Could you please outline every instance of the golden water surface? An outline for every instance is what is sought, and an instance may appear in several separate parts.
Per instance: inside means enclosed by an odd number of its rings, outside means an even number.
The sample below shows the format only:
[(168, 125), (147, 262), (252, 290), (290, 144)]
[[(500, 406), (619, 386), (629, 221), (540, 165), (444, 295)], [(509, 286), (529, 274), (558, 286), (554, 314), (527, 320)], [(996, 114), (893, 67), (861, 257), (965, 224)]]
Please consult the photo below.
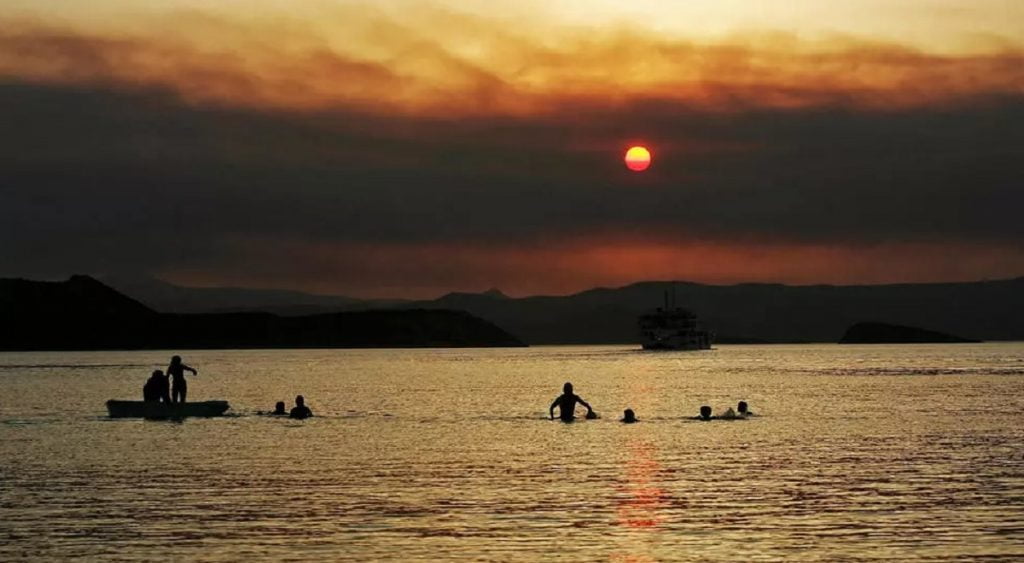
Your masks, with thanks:
[[(1012, 560), (1024, 558), (1024, 343), (973, 345), (859, 346), (722, 346), (707, 352), (643, 353), (625, 346), (466, 350), (178, 351), (200, 374), (190, 379), (189, 400), (228, 399), (230, 417), (175, 422), (106, 418), (104, 400), (138, 398), (149, 371), (165, 367), (171, 352), (0, 353), (0, 560), (106, 559), (117, 560), (305, 560), (438, 559), (655, 561), (660, 560)], [(547, 407), (568, 380), (603, 418), (566, 424), (547, 420)], [(256, 414), (301, 392), (317, 417), (299, 422)], [(758, 416), (738, 421), (689, 421), (705, 403), (720, 411), (745, 399)], [(629, 406), (642, 422), (629, 426), (616, 421)]]

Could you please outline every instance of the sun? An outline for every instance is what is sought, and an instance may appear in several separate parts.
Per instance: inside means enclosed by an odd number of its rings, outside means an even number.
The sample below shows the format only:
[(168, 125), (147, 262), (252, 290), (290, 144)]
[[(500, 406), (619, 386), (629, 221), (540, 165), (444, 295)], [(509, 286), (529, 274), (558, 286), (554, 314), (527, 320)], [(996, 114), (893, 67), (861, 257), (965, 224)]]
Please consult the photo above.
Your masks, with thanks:
[(650, 165), (652, 157), (651, 153), (645, 146), (632, 146), (627, 150), (624, 159), (626, 165), (631, 171), (640, 172), (646, 170)]

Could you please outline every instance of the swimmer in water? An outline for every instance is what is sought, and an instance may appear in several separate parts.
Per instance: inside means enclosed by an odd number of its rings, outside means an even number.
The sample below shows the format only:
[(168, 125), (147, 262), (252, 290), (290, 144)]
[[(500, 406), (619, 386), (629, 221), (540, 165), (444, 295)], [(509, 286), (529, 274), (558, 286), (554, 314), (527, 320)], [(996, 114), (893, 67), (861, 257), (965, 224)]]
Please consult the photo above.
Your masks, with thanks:
[(712, 408), (706, 405), (700, 407), (700, 412), (699, 416), (693, 418), (696, 420), (709, 421), (715, 419), (712, 415)]
[(730, 407), (727, 410), (716, 417), (715, 418), (726, 420), (734, 420), (744, 418), (739, 415)]
[(557, 405), (560, 410), (560, 419), (564, 422), (570, 422), (574, 420), (574, 414), (576, 403), (583, 404), (588, 410), (586, 417), (589, 419), (597, 418), (596, 414), (588, 403), (578, 396), (574, 394), (572, 383), (566, 382), (563, 387), (563, 394), (554, 400), (549, 409), (549, 416), (552, 421), (554, 418), (554, 410)]
[(278, 401), (275, 406), (275, 410), (270, 414), (275, 415), (286, 415), (290, 414), (286, 411), (286, 405), (284, 401)]
[(754, 416), (754, 413), (748, 410), (748, 405), (746, 401), (739, 401), (737, 409), (739, 415), (743, 417)]
[(630, 424), (638, 422), (632, 409), (625, 409), (621, 422)]
[(289, 414), (289, 418), (296, 419), (305, 419), (313, 416), (312, 411), (305, 404), (303, 395), (298, 395), (295, 399), (296, 406), (292, 408)]

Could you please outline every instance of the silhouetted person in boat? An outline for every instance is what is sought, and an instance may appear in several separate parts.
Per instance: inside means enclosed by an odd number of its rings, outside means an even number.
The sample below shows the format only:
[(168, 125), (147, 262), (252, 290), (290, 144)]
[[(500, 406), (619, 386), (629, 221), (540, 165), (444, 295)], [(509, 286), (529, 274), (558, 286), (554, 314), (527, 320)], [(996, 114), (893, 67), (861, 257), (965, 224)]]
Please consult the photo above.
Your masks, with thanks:
[(186, 402), (187, 390), (187, 383), (185, 379), (185, 371), (190, 371), (193, 375), (197, 375), (197, 370), (187, 365), (183, 364), (180, 356), (176, 355), (172, 357), (171, 362), (167, 370), (167, 374), (172, 378), (173, 384), (171, 393), (173, 402), (178, 402), (182, 403)]
[(154, 370), (144, 386), (143, 391), (144, 401), (151, 402), (158, 402), (162, 401), (166, 403), (171, 403), (168, 379), (161, 370)]
[(313, 416), (311, 411), (304, 403), (304, 398), (302, 395), (298, 395), (295, 400), (296, 406), (292, 408), (289, 414), (289, 418), (296, 419), (304, 419)]
[(270, 414), (277, 415), (286, 415), (290, 414), (286, 411), (286, 406), (284, 401), (278, 401), (275, 406), (275, 410)]
[(621, 422), (626, 423), (635, 423), (639, 420), (636, 419), (634, 411), (631, 409), (625, 409), (623, 417)]
[(157, 378), (162, 378), (164, 374), (159, 370), (155, 370), (151, 375), (144, 385), (143, 390), (143, 400), (146, 402), (158, 402), (160, 399), (158, 387), (159, 383)]
[(695, 417), (695, 419), (707, 421), (711, 420), (715, 417), (712, 417), (712, 407), (704, 405), (700, 407), (700, 412), (699, 416)]
[(157, 389), (158, 388), (160, 400), (165, 404), (169, 404), (172, 402), (171, 397), (171, 390), (170, 381), (168, 375), (158, 370), (155, 371), (159, 373)]
[(565, 422), (569, 422), (574, 420), (574, 414), (576, 403), (583, 404), (588, 410), (586, 417), (589, 419), (597, 418), (597, 415), (593, 411), (592, 407), (581, 398), (573, 393), (573, 385), (568, 382), (563, 385), (563, 394), (555, 399), (549, 409), (549, 418), (553, 420), (555, 407), (558, 406), (560, 411), (560, 419)]

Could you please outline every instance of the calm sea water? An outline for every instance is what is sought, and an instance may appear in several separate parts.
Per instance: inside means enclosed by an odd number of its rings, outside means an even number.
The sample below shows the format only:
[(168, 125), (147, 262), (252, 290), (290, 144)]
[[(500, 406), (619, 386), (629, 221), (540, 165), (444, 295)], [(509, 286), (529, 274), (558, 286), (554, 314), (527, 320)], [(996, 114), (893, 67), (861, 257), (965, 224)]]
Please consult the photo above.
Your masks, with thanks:
[[(440, 559), (653, 561), (658, 560), (1011, 560), (1024, 558), (1024, 343), (972, 345), (860, 346), (723, 346), (708, 352), (644, 353), (624, 347), (552, 347), (482, 350), (212, 351), (180, 352), (201, 373), (190, 381), (190, 399), (225, 398), (232, 403), (232, 417), (168, 422), (106, 419), (104, 400), (139, 397), (149, 370), (166, 367), (170, 352), (0, 353), (0, 561), (65, 559), (296, 560)], [(567, 424), (547, 420), (547, 407), (567, 380), (604, 418)], [(703, 403), (722, 410), (746, 399), (757, 416), (746, 421), (687, 421)], [(294, 422), (255, 414), (303, 393), (317, 418)], [(616, 421), (629, 406), (642, 422), (626, 426)]]

